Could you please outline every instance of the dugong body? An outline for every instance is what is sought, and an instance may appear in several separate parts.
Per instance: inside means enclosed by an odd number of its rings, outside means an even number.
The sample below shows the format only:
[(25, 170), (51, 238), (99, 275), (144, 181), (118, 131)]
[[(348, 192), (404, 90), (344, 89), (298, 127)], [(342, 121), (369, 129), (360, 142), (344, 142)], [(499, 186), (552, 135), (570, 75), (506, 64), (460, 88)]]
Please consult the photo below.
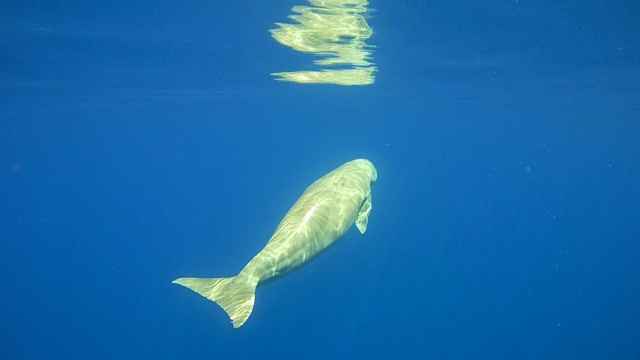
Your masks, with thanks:
[(346, 163), (319, 179), (309, 186), (283, 218), (265, 247), (243, 268), (237, 276), (228, 278), (180, 278), (173, 281), (198, 293), (222, 307), (232, 320), (234, 328), (242, 326), (249, 317), (253, 309), (255, 298), (255, 289), (260, 284), (298, 268), (327, 248), (343, 236), (354, 223), (361, 233), (365, 233), (371, 208), (371, 184), (377, 180), (377, 172), (370, 160), (358, 159)]

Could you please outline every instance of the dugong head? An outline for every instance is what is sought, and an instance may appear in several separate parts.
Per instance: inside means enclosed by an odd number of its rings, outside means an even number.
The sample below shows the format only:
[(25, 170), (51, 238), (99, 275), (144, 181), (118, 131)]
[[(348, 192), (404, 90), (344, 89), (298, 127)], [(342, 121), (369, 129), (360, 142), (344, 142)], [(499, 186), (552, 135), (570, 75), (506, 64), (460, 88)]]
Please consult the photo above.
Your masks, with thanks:
[(369, 160), (365, 159), (357, 159), (347, 163), (342, 166), (347, 166), (352, 167), (355, 171), (362, 172), (368, 176), (370, 183), (376, 182), (377, 178), (377, 171), (373, 164)]

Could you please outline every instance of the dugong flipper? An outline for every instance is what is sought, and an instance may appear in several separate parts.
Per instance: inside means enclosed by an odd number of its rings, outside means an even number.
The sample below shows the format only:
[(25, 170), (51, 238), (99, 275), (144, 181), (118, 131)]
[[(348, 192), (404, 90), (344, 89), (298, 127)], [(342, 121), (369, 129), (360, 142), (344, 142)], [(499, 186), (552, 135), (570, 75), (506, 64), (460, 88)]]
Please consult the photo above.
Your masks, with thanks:
[(309, 186), (283, 218), (268, 243), (242, 270), (237, 276), (228, 278), (179, 278), (172, 282), (189, 288), (221, 306), (232, 320), (234, 328), (242, 326), (251, 314), (255, 300), (255, 289), (260, 284), (299, 267), (317, 255), (339, 239), (354, 223), (363, 235), (367, 228), (369, 215), (372, 207), (371, 198), (371, 184), (377, 180), (377, 171), (371, 162), (365, 159), (358, 159), (346, 163), (319, 179)]

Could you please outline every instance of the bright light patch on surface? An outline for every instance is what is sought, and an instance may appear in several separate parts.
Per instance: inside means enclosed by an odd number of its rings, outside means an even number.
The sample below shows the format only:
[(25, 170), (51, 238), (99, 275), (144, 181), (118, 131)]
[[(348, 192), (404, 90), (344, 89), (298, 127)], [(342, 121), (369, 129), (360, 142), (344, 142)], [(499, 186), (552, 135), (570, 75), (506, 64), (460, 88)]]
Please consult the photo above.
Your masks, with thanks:
[[(312, 6), (294, 6), (292, 10), (295, 14), (288, 17), (298, 23), (293, 24), (275, 23), (279, 28), (270, 30), (273, 37), (282, 44), (301, 52), (310, 53), (323, 57), (314, 61), (319, 70), (284, 72), (271, 73), (280, 81), (288, 81), (306, 84), (313, 83), (321, 83), (341, 85), (368, 85), (374, 82), (375, 65), (371, 61), (371, 46), (364, 42), (374, 33), (365, 18), (367, 11), (368, 0), (309, 0)], [(340, 70), (334, 67), (341, 66)]]

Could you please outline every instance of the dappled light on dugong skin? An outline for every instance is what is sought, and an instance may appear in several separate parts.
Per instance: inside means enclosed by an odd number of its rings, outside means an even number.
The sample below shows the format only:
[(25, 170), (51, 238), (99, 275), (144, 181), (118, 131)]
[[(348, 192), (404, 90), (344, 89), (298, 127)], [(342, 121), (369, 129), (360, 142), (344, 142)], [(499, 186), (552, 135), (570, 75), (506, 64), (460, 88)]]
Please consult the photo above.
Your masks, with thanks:
[(370, 60), (373, 46), (364, 43), (374, 32), (365, 19), (368, 11), (368, 0), (308, 0), (312, 6), (295, 6), (291, 9), (295, 14), (288, 17), (298, 23), (292, 24), (276, 23), (278, 28), (270, 30), (272, 37), (282, 44), (299, 51), (324, 57), (313, 61), (319, 70), (283, 72), (272, 73), (277, 80), (301, 83), (319, 83), (343, 85), (368, 85), (374, 82), (375, 65)]

